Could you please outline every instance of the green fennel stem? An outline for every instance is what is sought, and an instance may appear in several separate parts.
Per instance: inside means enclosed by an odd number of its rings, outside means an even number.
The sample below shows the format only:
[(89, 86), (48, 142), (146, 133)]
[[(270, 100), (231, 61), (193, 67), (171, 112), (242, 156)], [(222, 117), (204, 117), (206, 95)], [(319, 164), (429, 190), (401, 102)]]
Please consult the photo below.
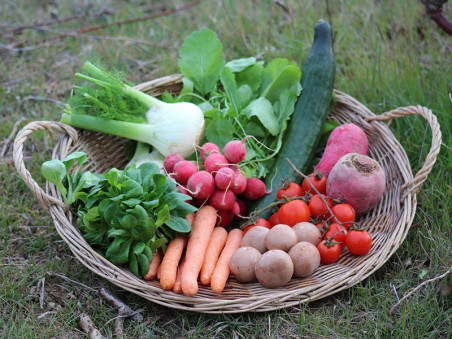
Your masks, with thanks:
[(148, 124), (142, 124), (126, 122), (122, 121), (110, 120), (88, 115), (80, 114), (71, 114), (63, 113), (61, 120), (64, 123), (76, 127), (114, 135), (147, 143), (153, 138), (153, 133), (152, 126)]

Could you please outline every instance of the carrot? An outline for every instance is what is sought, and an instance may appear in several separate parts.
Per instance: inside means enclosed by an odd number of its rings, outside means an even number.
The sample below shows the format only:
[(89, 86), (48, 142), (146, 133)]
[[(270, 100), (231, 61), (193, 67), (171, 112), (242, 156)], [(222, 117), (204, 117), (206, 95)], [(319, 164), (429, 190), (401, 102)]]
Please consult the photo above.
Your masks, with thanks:
[(161, 266), (160, 264), (157, 271), (157, 275), (156, 276), (158, 280), (160, 280), (161, 272)]
[(227, 231), (222, 227), (215, 227), (208, 245), (205, 256), (202, 268), (200, 274), (200, 280), (201, 284), (206, 285), (210, 284), (211, 277), (218, 259), (223, 248), (226, 242), (228, 235)]
[(162, 258), (162, 253), (161, 249), (158, 249), (156, 253), (153, 254), (153, 257), (151, 263), (150, 263), (148, 272), (143, 278), (146, 280), (152, 280), (156, 277), (158, 268), (159, 268)]
[(177, 237), (171, 240), (168, 246), (165, 254), (161, 263), (160, 284), (164, 290), (171, 290), (174, 285), (176, 280), (177, 270), (183, 251), (187, 242), (187, 237), (183, 235), (178, 235)]
[(186, 259), (182, 273), (181, 280), (182, 290), (185, 295), (190, 296), (196, 295), (198, 288), (198, 284), (197, 279), (203, 263), (207, 247), (217, 220), (216, 209), (209, 205), (205, 205), (196, 212), (192, 227), (192, 232), (188, 240), (186, 251)]
[(186, 214), (186, 218), (189, 222), (191, 226), (193, 226), (193, 222), (195, 217), (195, 213), (191, 213), (187, 215)]
[(241, 242), (243, 237), (243, 231), (239, 229), (234, 229), (229, 232), (227, 240), (223, 250), (218, 260), (214, 271), (212, 275), (211, 282), (211, 288), (213, 292), (217, 293), (221, 293), (225, 286), (230, 273), (229, 263), (232, 256), (235, 251), (241, 246)]
[(178, 294), (182, 293), (181, 280), (181, 275), (185, 261), (185, 257), (183, 257), (180, 262), (180, 264), (177, 271), (177, 274), (175, 283), (173, 287), (173, 292)]

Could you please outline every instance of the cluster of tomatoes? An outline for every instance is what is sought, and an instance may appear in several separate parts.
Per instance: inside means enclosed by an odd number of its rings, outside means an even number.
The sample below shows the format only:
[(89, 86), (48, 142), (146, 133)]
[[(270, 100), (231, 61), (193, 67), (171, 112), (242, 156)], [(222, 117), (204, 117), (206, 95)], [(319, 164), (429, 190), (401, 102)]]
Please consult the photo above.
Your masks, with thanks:
[(326, 195), (326, 190), (327, 178), (319, 174), (312, 173), (304, 180), (301, 185), (291, 182), (281, 187), (277, 192), (278, 208), (271, 216), (268, 220), (261, 218), (257, 218), (255, 223), (248, 225), (244, 228), (244, 232), (257, 225), (271, 228), (275, 225), (280, 224), (285, 224), (292, 227), (298, 223), (305, 222), (312, 222), (321, 232), (321, 240), (317, 245), (321, 258), (322, 264), (330, 264), (337, 261), (344, 247), (354, 255), (363, 255), (369, 252), (372, 244), (372, 240), (368, 231), (359, 228), (355, 222), (356, 216), (354, 208), (350, 204), (344, 203), (338, 203), (330, 199)]

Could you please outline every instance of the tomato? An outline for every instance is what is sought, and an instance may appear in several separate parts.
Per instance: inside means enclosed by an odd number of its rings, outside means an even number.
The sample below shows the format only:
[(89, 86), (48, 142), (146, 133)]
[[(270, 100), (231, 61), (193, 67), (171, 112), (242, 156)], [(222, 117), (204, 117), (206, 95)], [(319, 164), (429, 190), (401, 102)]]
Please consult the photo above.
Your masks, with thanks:
[(255, 225), (260, 226), (262, 226), (270, 229), (272, 226), (270, 222), (263, 218), (257, 218), (256, 221)]
[(277, 193), (277, 199), (280, 200), (284, 198), (285, 197), (289, 198), (294, 197), (299, 197), (304, 195), (304, 192), (301, 186), (293, 182), (290, 182), (287, 186), (287, 188), (285, 185), (280, 188)]
[(248, 224), (250, 225), (245, 226), (243, 230), (243, 235), (244, 235), (253, 227), (257, 225), (252, 224)]
[(322, 237), (327, 231), (329, 226), (327, 221), (322, 221), (314, 225), (321, 231)]
[[(311, 198), (309, 202), (309, 208), (311, 215), (315, 218), (327, 219), (330, 215), (326, 206), (322, 199), (319, 195), (315, 194)], [(322, 196), (325, 200), (327, 204), (330, 208), (333, 206), (331, 200), (322, 195)]]
[(317, 192), (313, 189), (309, 183), (309, 182), (322, 194), (326, 194), (326, 192), (327, 178), (319, 173), (310, 173), (312, 174), (308, 175), (308, 179), (304, 179), (302, 183), (302, 189), (306, 192), (313, 194), (317, 194)]
[(278, 212), (274, 213), (269, 219), (269, 223), (270, 221), (271, 226), (276, 226), (274, 225), (280, 224), (278, 214)]
[(353, 229), (348, 232), (345, 243), (347, 248), (352, 254), (359, 255), (363, 255), (369, 252), (372, 244), (372, 240), (370, 234), (364, 230), (359, 230)]
[(281, 224), (285, 224), (291, 226), (291, 227), (300, 222), (308, 222), (310, 219), (310, 211), (308, 205), (304, 201), (300, 200), (293, 200), (286, 203), (281, 206), (278, 213), (278, 218)]
[(354, 209), (351, 205), (347, 204), (343, 203), (345, 204), (340, 204), (334, 205), (331, 209), (334, 216), (343, 224), (344, 228), (348, 228), (352, 225), (356, 218), (355, 210)]
[(324, 238), (325, 239), (332, 238), (333, 242), (339, 242), (342, 248), (343, 246), (344, 248), (346, 239), (347, 231), (344, 226), (344, 228), (343, 232), (340, 225), (336, 223), (332, 223), (329, 227), (327, 232), (325, 233)]
[(259, 226), (265, 227), (269, 229), (273, 226), (270, 223), (270, 222), (263, 218), (257, 218), (255, 224), (250, 224), (246, 226), (245, 227), (243, 230), (243, 234), (246, 234), (252, 227)]
[(338, 244), (332, 244), (328, 241), (327, 240), (323, 240), (317, 245), (317, 249), (319, 250), (321, 261), (321, 263), (326, 264), (331, 264), (337, 261), (341, 253), (342, 247)]

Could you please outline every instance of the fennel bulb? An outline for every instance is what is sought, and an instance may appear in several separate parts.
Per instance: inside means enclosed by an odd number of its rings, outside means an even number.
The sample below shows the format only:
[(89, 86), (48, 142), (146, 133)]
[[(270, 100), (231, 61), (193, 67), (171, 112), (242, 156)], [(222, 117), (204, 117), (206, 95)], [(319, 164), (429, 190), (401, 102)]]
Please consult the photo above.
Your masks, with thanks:
[(66, 106), (60, 122), (76, 127), (111, 134), (145, 143), (151, 145), (163, 156), (173, 153), (177, 153), (184, 157), (191, 155), (201, 140), (204, 130), (204, 116), (202, 111), (197, 105), (187, 102), (165, 103), (124, 83), (118, 75), (109, 73), (86, 61), (82, 69), (89, 75), (77, 73), (76, 77), (88, 81), (96, 86), (76, 86), (74, 95)]

